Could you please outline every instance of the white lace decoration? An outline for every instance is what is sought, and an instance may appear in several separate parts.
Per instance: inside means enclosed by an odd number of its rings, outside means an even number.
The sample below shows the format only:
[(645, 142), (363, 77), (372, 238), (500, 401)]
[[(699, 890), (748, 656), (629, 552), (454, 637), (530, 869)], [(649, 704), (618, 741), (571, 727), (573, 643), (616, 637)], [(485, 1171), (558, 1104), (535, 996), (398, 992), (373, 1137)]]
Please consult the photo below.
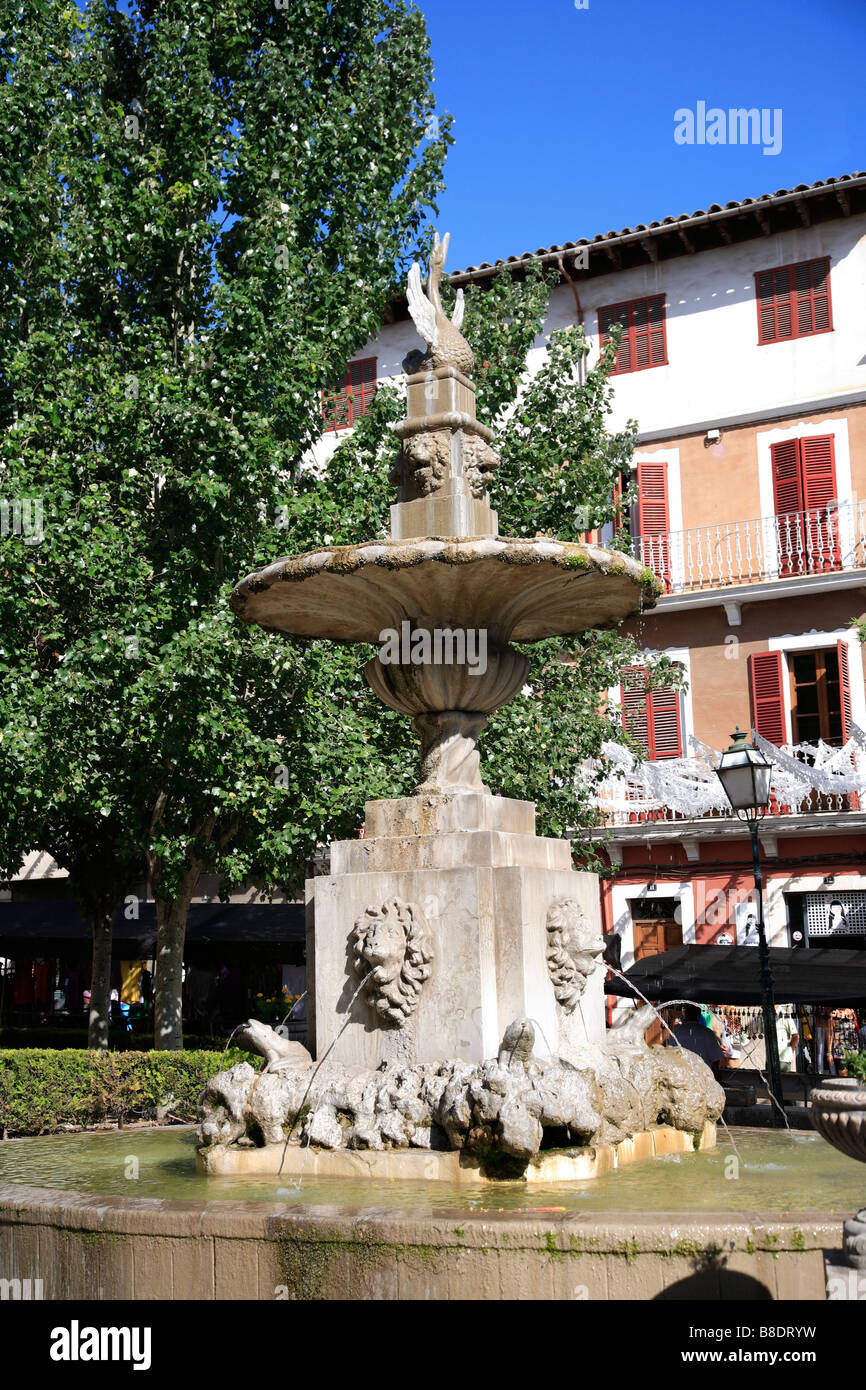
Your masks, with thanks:
[[(693, 756), (638, 763), (630, 750), (612, 741), (602, 744), (602, 758), (588, 761), (585, 768), (596, 784), (589, 801), (609, 822), (622, 823), (642, 816), (654, 819), (692, 819), (710, 816), (727, 816), (733, 814), (716, 773), (721, 754), (695, 737), (689, 738)], [(752, 730), (752, 742), (772, 764), (770, 813), (798, 813), (806, 809), (818, 810), (839, 809), (844, 798), (866, 793), (866, 772), (863, 768), (866, 734), (855, 725), (843, 747), (832, 747), (824, 743), (774, 746)], [(816, 797), (821, 799), (822, 805), (807, 805)], [(825, 799), (836, 800), (836, 805), (826, 806)]]

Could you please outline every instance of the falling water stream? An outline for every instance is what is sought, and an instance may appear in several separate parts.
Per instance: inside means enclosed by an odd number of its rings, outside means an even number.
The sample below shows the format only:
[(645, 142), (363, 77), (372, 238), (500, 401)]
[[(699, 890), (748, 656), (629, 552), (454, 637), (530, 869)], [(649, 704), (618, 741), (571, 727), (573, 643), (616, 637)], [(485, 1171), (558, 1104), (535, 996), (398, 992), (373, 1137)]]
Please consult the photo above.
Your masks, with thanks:
[[(623, 973), (612, 966), (608, 966), (612, 974), (623, 980), (640, 998), (652, 1011), (681, 1053), (691, 1065), (695, 1055), (682, 1045), (665, 1019), (656, 1007)], [(705, 1007), (697, 1001), (685, 999), (665, 1001), (665, 1008), (674, 1005), (690, 1004), (700, 1008)], [(719, 1118), (738, 1157), (740, 1156), (730, 1129), (722, 1114)], [(790, 1128), (785, 1115), (785, 1126)]]
[[(347, 1006), (345, 1019), (341, 1027), (315, 1067), (303, 1096), (286, 1135), (278, 1173), (281, 1173), (292, 1134), (318, 1074), (343, 1034), (351, 1019), (351, 1011), (355, 1001), (374, 972), (370, 970), (361, 981)], [(291, 1185), (291, 1190), (300, 1191), (310, 1145), (310, 1129), (308, 1124), (307, 1138), (301, 1170), (296, 1182)]]
[(291, 1008), (281, 1021), (279, 1028), (283, 1028), (289, 1020), (293, 1017), (295, 1010), (302, 1001), (307, 997), (308, 992), (306, 989), (294, 1002)]

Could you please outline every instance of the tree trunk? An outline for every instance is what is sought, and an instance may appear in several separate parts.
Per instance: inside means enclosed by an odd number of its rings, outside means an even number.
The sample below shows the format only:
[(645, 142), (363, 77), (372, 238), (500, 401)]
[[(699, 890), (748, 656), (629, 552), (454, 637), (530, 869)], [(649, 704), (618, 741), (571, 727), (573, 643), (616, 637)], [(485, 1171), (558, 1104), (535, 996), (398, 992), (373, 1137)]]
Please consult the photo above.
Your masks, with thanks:
[(111, 914), (102, 914), (91, 920), (93, 941), (92, 950), (91, 993), (88, 1027), (88, 1049), (107, 1050), (109, 1045), (110, 980), (112, 952), (113, 918)]
[(156, 976), (154, 990), (154, 1048), (158, 1050), (183, 1050), (182, 1006), (183, 959), (186, 925), (190, 903), (201, 870), (197, 867), (186, 875), (178, 895), (170, 901), (156, 899), (157, 925), (157, 943)]

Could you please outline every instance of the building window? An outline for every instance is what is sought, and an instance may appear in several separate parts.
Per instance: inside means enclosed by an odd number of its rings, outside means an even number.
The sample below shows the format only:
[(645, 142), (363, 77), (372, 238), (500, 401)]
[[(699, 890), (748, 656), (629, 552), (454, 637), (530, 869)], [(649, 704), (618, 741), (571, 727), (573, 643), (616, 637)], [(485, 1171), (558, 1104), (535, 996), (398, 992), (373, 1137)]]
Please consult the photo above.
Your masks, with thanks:
[(843, 742), (842, 735), (843, 721), (838, 654), (834, 649), (806, 652), (793, 652), (788, 655), (793, 743), (817, 743), (819, 739), (838, 746)]
[(778, 560), (780, 576), (836, 571), (840, 566), (840, 553), (833, 435), (785, 440), (771, 446), (774, 500), (778, 531)]
[(322, 391), (322, 413), (327, 429), (337, 430), (349, 427), (368, 410), (376, 392), (376, 357), (351, 362), (346, 370), (345, 377), (340, 387), (332, 392)]
[(768, 652), (753, 654), (749, 659), (749, 670), (753, 724), (756, 732), (769, 742), (778, 746), (786, 742), (784, 682), (788, 682), (791, 712), (791, 741), (795, 746), (802, 743), (815, 744), (820, 740), (839, 747), (850, 739), (853, 724), (848, 645), (840, 639), (834, 646), (810, 651)]
[(829, 258), (825, 257), (755, 273), (758, 317), (759, 345), (788, 340), (832, 330), (829, 272)]
[(634, 665), (621, 671), (621, 705), (624, 731), (646, 752), (649, 759), (658, 760), (682, 756), (682, 727), (680, 692), (671, 689), (652, 687), (647, 667)]
[(621, 325), (623, 333), (612, 373), (620, 374), (666, 364), (665, 296), (657, 295), (599, 308), (599, 331), (603, 346), (615, 324)]
[(639, 541), (639, 551), (642, 562), (650, 568), (663, 583), (665, 591), (669, 591), (671, 586), (670, 521), (667, 470), (667, 462), (641, 461), (637, 465), (637, 525)]

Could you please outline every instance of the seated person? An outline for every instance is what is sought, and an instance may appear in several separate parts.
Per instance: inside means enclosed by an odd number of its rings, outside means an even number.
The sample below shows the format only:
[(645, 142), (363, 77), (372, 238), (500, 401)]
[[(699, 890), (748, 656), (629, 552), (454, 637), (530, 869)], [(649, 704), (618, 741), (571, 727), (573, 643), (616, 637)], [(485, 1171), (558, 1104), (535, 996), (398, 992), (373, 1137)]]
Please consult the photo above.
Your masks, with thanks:
[[(683, 1047), (695, 1053), (707, 1064), (716, 1076), (721, 1062), (727, 1055), (725, 1048), (712, 1029), (706, 1027), (703, 1022), (700, 1008), (694, 1005), (685, 1005), (683, 1011), (683, 1022), (675, 1026), (672, 1030), (675, 1039)], [(666, 1038), (666, 1046), (676, 1045), (671, 1038)]]

